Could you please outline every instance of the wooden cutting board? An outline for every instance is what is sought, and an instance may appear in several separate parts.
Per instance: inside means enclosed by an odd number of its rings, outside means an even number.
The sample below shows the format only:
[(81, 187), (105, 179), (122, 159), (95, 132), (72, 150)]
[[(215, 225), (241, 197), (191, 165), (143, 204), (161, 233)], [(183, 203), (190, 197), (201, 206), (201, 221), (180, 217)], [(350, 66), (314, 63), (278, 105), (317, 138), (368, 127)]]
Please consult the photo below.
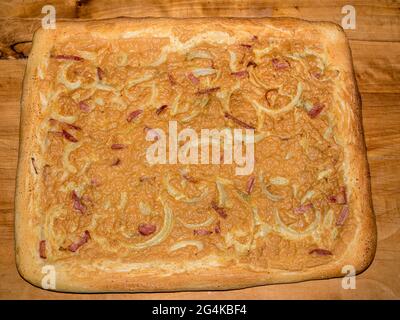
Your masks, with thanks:
[[(352, 4), (356, 10), (356, 30), (345, 30), (351, 43), (357, 79), (362, 96), (363, 108), (363, 121), (372, 181), (373, 202), (378, 224), (378, 248), (375, 259), (369, 269), (356, 278), (356, 290), (343, 290), (341, 284), (342, 279), (303, 282), (295, 284), (264, 286), (242, 290), (215, 292), (195, 292), (136, 294), (98, 294), (92, 295), (53, 293), (32, 286), (20, 277), (15, 267), (14, 244), (14, 194), (17, 159), (21, 88), (24, 72), (34, 30), (40, 26), (41, 8), (49, 1), (27, 1), (23, 4), (19, 1), (1, 2), (0, 7), (0, 197), (0, 298), (5, 299), (122, 299), (320, 299), (400, 299), (400, 82), (400, 3), (395, 1), (374, 1), (353, 0)], [(261, 16), (290, 16), (313, 20), (323, 20), (341, 23), (343, 6), (349, 1), (286, 1), (281, 3), (277, 1), (133, 1), (58, 1), (52, 1), (56, 9), (57, 19), (94, 19), (124, 16), (138, 17), (151, 16), (189, 17), (218, 16), (254, 17)]]

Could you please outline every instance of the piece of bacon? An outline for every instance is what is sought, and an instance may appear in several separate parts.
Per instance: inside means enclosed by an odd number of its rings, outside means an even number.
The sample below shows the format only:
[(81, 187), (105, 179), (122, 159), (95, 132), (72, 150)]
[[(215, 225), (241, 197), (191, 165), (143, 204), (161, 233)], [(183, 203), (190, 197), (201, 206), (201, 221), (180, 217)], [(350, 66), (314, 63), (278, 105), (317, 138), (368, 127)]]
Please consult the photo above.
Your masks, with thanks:
[(38, 174), (38, 171), (36, 166), (34, 157), (31, 157), (31, 159), (32, 165), (36, 174)]
[(319, 80), (321, 78), (322, 74), (319, 72), (311, 72), (311, 75), (315, 78)]
[(95, 186), (99, 186), (101, 184), (98, 178), (94, 177), (93, 177), (90, 182), (91, 184), (91, 185)]
[(339, 192), (338, 194), (329, 196), (328, 198), (329, 202), (334, 203), (341, 204), (345, 204), (347, 203), (347, 199), (345, 187), (341, 186), (343, 187), (340, 187)]
[(213, 233), (213, 232), (208, 230), (202, 229), (198, 229), (193, 231), (194, 235), (202, 235), (200, 236), (209, 235)]
[(159, 115), (168, 108), (168, 105), (164, 105), (160, 106), (160, 107), (156, 109), (156, 115)]
[(152, 234), (156, 231), (156, 225), (153, 224), (143, 223), (138, 226), (138, 230), (140, 234), (146, 236)]
[(252, 190), (253, 191), (255, 183), (255, 178), (254, 176), (250, 176), (247, 182), (246, 186), (246, 190), (247, 194), (251, 194)]
[(168, 79), (171, 85), (176, 85), (177, 83), (175, 79), (172, 74), (168, 73)]
[(317, 117), (321, 112), (325, 106), (323, 105), (325, 104), (317, 103), (315, 104), (314, 104), (312, 108), (308, 111), (308, 114), (312, 119)]
[(152, 128), (145, 126), (144, 128), (144, 132), (145, 132), (147, 136), (148, 134), (148, 139), (150, 139), (154, 141), (158, 141), (161, 138), (157, 131)]
[(258, 40), (258, 36), (257, 35), (253, 35), (252, 37), (252, 41), (257, 41)]
[(138, 117), (143, 113), (143, 110), (139, 109), (137, 110), (136, 110), (130, 113), (127, 117), (127, 121), (130, 122), (137, 118)]
[(342, 226), (347, 218), (349, 213), (349, 208), (346, 204), (346, 206), (343, 206), (339, 215), (336, 222), (336, 226)]
[(299, 214), (303, 214), (308, 211), (308, 210), (313, 208), (313, 204), (311, 203), (307, 203), (309, 204), (304, 204), (299, 206), (299, 207), (294, 208), (294, 213)]
[(252, 45), (248, 44), (240, 44), (240, 46), (246, 48), (247, 49), (251, 49), (252, 47)]
[(214, 201), (211, 202), (211, 206), (223, 219), (227, 218), (227, 215), (224, 209), (224, 208), (218, 206), (218, 204)]
[(225, 112), (224, 114), (225, 118), (229, 119), (243, 127), (249, 129), (255, 129), (255, 127), (251, 125), (246, 123), (230, 114), (231, 113)]
[(207, 94), (215, 92), (219, 90), (221, 88), (219, 87), (212, 87), (214, 88), (210, 88), (202, 89), (196, 92), (197, 95)]
[(238, 78), (244, 78), (248, 77), (249, 74), (248, 73), (246, 70), (242, 70), (244, 71), (233, 72), (230, 74)]
[(84, 233), (78, 242), (72, 243), (73, 244), (69, 245), (68, 250), (72, 252), (75, 252), (82, 246), (86, 243), (87, 243), (90, 238), (90, 234), (88, 230), (85, 230)]
[(111, 149), (116, 150), (120, 150), (126, 148), (126, 145), (124, 144), (112, 144), (111, 147)]
[(46, 240), (41, 240), (39, 244), (39, 252), (40, 258), (45, 259), (47, 258), (46, 253)]
[(54, 56), (51, 56), (54, 58), (60, 60), (67, 60), (77, 61), (81, 61), (85, 60), (81, 57), (74, 55), (58, 55)]
[(99, 67), (96, 68), (97, 74), (97, 76), (100, 81), (103, 79), (105, 74), (103, 70)]
[(272, 61), (273, 66), (275, 69), (276, 70), (283, 70), (289, 68), (290, 66), (289, 62), (285, 60), (280, 60), (276, 58), (273, 58)]
[(222, 231), (221, 230), (220, 222), (219, 220), (216, 224), (216, 225), (214, 229), (215, 233), (218, 234)]
[(121, 162), (122, 161), (118, 158), (110, 165), (113, 166), (118, 166)]
[(329, 197), (327, 198), (330, 203), (336, 203), (336, 195), (329, 195), (331, 196), (327, 196)]
[(75, 191), (72, 191), (71, 197), (73, 201), (73, 207), (74, 209), (79, 211), (83, 214), (84, 214), (86, 210), (86, 207), (83, 203), (82, 205), (81, 199), (77, 194)]
[(79, 107), (83, 112), (87, 113), (91, 111), (91, 107), (86, 103), (84, 101), (80, 101), (79, 103)]
[(316, 255), (323, 256), (332, 255), (332, 252), (328, 250), (319, 248), (315, 248), (317, 249), (313, 249), (309, 251), (309, 254), (313, 254), (315, 253)]
[(65, 130), (62, 130), (62, 134), (64, 138), (70, 141), (75, 143), (79, 141), (72, 135)]
[(194, 74), (190, 72), (190, 73), (187, 74), (188, 79), (192, 82), (193, 85), (198, 85), (200, 83), (200, 79), (193, 75)]
[(247, 67), (254, 66), (252, 67), (257, 67), (257, 63), (253, 62), (255, 61), (250, 60), (247, 64)]

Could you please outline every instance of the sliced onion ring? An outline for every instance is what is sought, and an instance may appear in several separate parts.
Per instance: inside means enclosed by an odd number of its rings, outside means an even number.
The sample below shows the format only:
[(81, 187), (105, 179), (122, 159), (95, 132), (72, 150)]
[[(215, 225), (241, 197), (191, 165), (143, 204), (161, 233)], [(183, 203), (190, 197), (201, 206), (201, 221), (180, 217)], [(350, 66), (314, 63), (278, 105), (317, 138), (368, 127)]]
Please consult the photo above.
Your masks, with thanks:
[(194, 246), (200, 251), (204, 249), (204, 246), (202, 242), (197, 240), (184, 240), (179, 242), (178, 242), (171, 246), (169, 250), (169, 252), (172, 252), (188, 246)]

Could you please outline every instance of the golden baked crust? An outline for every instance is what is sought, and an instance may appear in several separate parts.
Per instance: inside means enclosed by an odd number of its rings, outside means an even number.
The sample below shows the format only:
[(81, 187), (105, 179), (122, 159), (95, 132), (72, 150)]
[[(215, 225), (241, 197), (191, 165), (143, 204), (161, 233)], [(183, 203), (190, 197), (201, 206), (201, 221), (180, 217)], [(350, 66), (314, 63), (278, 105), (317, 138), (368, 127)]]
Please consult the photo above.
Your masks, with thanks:
[[(359, 273), (373, 260), (376, 244), (376, 227), (372, 209), (366, 152), (362, 131), (360, 100), (356, 84), (348, 42), (343, 31), (336, 24), (288, 19), (243, 19), (229, 18), (207, 19), (147, 19), (117, 19), (91, 22), (57, 23), (57, 30), (40, 30), (36, 32), (26, 71), (22, 103), (20, 145), (16, 197), (16, 253), (18, 270), (25, 280), (41, 287), (43, 265), (53, 265), (56, 272), (56, 291), (84, 292), (129, 291), (160, 291), (226, 289), (342, 276), (342, 266), (353, 265)], [(144, 138), (154, 128), (167, 129), (170, 120), (176, 120), (180, 128), (255, 128), (255, 163), (253, 173), (243, 176), (235, 175), (234, 164), (149, 164), (145, 159), (145, 151), (152, 143)]]

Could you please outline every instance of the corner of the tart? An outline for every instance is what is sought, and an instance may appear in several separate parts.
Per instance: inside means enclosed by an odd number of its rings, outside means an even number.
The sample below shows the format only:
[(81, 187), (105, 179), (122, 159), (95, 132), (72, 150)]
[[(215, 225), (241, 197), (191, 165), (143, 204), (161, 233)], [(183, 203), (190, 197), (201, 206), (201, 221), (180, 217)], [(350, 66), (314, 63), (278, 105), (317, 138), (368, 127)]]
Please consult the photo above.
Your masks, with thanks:
[(39, 268), (32, 257), (28, 253), (27, 251), (21, 248), (17, 242), (15, 250), (16, 266), (18, 272), (23, 279), (29, 283), (35, 286), (40, 286), (42, 276), (40, 272), (39, 273)]

